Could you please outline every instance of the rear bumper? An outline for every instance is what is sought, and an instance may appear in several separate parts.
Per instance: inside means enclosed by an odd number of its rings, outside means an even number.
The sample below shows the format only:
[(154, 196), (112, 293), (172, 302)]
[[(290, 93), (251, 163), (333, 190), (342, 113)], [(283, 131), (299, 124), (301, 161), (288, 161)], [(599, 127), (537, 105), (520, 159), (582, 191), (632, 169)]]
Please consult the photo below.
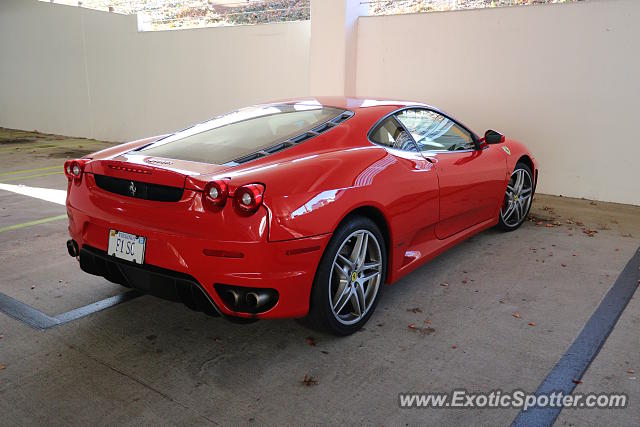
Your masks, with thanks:
[(105, 252), (86, 245), (79, 252), (79, 258), (81, 269), (88, 273), (104, 277), (112, 282), (137, 289), (144, 292), (161, 298), (183, 303), (191, 309), (215, 316), (220, 316), (220, 311), (218, 307), (195, 279), (189, 275), (148, 265), (142, 265), (133, 263), (110, 256)]
[[(330, 234), (279, 242), (258, 241), (250, 242), (219, 241), (174, 233), (117, 222), (112, 217), (109, 221), (94, 217), (68, 205), (70, 237), (78, 243), (83, 270), (166, 299), (181, 301), (191, 308), (213, 314), (217, 313), (228, 316), (267, 318), (301, 317), (307, 315), (311, 288), (319, 261), (330, 238)], [(277, 303), (269, 310), (255, 314), (237, 312), (228, 307), (215, 288), (216, 284), (242, 287), (275, 289), (279, 296)], [(110, 228), (147, 237), (145, 264), (141, 266), (107, 255), (108, 237)], [(211, 303), (209, 307), (202, 307), (203, 301)], [(201, 298), (200, 292), (204, 293), (205, 299)]]

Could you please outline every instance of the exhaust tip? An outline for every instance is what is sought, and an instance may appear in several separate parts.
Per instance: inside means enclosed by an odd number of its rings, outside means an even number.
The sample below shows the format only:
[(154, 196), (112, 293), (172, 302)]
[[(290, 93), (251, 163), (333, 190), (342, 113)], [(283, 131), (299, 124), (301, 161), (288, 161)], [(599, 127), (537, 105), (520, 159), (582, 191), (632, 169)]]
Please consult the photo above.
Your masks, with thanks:
[(240, 301), (240, 297), (238, 292), (236, 290), (232, 289), (228, 289), (225, 293), (226, 299), (228, 303), (231, 307), (237, 307)]
[(248, 306), (253, 309), (259, 309), (267, 303), (270, 298), (268, 294), (264, 293), (252, 292), (248, 292), (245, 298)]
[(73, 240), (71, 239), (66, 242), (67, 249), (70, 256), (75, 258), (79, 255), (79, 251), (77, 243)]

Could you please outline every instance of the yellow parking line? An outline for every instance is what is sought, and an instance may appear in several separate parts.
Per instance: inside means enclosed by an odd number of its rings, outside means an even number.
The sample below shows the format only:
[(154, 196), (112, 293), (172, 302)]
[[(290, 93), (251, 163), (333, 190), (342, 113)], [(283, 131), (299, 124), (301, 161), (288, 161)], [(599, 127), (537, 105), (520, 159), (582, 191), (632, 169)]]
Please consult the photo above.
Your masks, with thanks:
[(19, 174), (23, 174), (48, 170), (57, 169), (62, 169), (64, 165), (58, 165), (56, 166), (44, 167), (40, 168), (30, 169), (0, 173), (0, 176), (14, 175)]
[(7, 182), (12, 181), (16, 181), (28, 179), (45, 176), (61, 174), (64, 174), (64, 171), (55, 171), (57, 172), (42, 173), (40, 174), (30, 175), (22, 177), (13, 177), (6, 179), (2, 179), (2, 181)]
[(49, 222), (60, 220), (67, 218), (66, 214), (62, 215), (54, 216), (27, 222), (19, 224), (8, 226), (0, 228), (0, 233), (19, 229)]

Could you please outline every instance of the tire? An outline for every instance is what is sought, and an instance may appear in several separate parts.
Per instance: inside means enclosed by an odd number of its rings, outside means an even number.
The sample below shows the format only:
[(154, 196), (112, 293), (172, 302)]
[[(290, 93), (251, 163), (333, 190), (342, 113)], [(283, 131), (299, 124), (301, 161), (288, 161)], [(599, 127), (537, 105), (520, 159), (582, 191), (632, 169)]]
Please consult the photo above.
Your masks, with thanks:
[[(387, 256), (385, 242), (381, 232), (375, 223), (366, 217), (354, 216), (346, 220), (338, 227), (326, 248), (317, 269), (311, 292), (309, 313), (306, 320), (311, 327), (341, 336), (349, 335), (357, 331), (368, 321), (376, 307), (385, 281), (387, 269)], [(367, 249), (362, 250), (363, 242)], [(361, 251), (355, 250), (358, 244)]]
[(530, 210), (534, 194), (534, 184), (532, 171), (526, 163), (518, 162), (516, 165), (508, 183), (504, 198), (503, 204), (500, 210), (498, 228), (507, 231), (513, 231), (519, 228), (526, 219)]

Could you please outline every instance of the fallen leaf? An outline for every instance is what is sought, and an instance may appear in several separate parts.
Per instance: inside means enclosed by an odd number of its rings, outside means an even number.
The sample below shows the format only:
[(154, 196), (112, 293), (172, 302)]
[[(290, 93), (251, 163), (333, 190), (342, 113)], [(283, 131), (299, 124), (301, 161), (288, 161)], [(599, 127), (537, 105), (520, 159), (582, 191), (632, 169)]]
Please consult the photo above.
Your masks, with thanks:
[(431, 324), (431, 320), (429, 319), (427, 319), (423, 321), (425, 322), (423, 323), (427, 324)]
[(444, 282), (440, 284), (440, 286), (447, 287), (449, 286), (448, 283)]
[(521, 319), (521, 316), (519, 312), (516, 312), (512, 313), (512, 316), (519, 319), (520, 317)]
[(302, 383), (306, 386), (318, 385), (318, 381), (312, 376), (305, 374), (304, 378), (302, 381)]
[(422, 313), (422, 309), (418, 307), (413, 308), (407, 309), (408, 312), (417, 313)]
[(575, 384), (582, 384), (583, 382), (582, 380), (572, 379), (572, 382)]
[(499, 300), (500, 305), (501, 304), (504, 304), (505, 303), (504, 300)]
[(0, 363), (0, 370), (4, 370), (6, 367), (4, 364)]
[(467, 280), (462, 280), (462, 283), (465, 284), (467, 283)]
[(453, 349), (457, 349), (457, 345), (453, 345), (452, 348)]
[(562, 267), (566, 267), (566, 264), (561, 264)]
[(416, 324), (412, 323), (408, 325), (408, 328), (411, 329), (415, 329), (415, 325)]
[(412, 325), (409, 326), (412, 331), (419, 332), (425, 335), (429, 335), (434, 332), (435, 332), (435, 329), (430, 327), (418, 327), (412, 324)]
[(307, 336), (305, 340), (308, 345), (312, 347), (316, 346), (316, 339), (314, 337), (310, 336)]
[(321, 353), (325, 354), (329, 354), (329, 352), (325, 350), (321, 350)]
[(628, 368), (627, 373), (632, 374), (636, 373), (635, 372), (634, 369), (629, 369)]
[(529, 322), (528, 325), (531, 326), (536, 326), (536, 323), (534, 322)]

